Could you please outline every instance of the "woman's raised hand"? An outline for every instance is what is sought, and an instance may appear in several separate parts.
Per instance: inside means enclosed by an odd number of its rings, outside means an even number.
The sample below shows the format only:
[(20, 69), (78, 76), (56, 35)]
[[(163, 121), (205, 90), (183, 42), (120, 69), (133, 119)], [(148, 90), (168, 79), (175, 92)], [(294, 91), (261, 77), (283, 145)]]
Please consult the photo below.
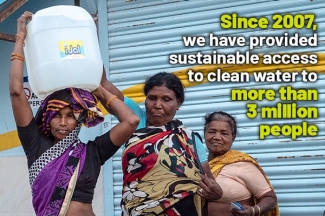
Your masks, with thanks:
[(18, 18), (17, 23), (17, 33), (19, 36), (17, 37), (21, 37), (22, 41), (23, 40), (25, 39), (27, 34), (26, 25), (27, 21), (31, 21), (32, 19), (32, 15), (34, 14), (28, 11), (26, 11)]

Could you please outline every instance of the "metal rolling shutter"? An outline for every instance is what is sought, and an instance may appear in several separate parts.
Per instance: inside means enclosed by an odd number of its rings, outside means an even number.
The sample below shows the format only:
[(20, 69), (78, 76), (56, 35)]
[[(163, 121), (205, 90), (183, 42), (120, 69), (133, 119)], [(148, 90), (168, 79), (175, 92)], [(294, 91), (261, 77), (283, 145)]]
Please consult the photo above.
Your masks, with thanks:
[[(237, 117), (239, 129), (239, 135), (232, 147), (250, 153), (262, 165), (273, 185), (278, 198), (281, 215), (286, 216), (320, 216), (325, 209), (325, 158), (324, 153), (325, 145), (325, 111), (325, 74), (319, 74), (318, 81), (314, 83), (304, 83), (300, 81), (293, 83), (209, 83), (195, 86), (186, 89), (186, 99), (176, 117), (181, 119), (188, 127), (199, 132), (203, 136), (203, 116), (208, 112), (219, 110), (227, 111)], [(221, 29), (219, 23), (221, 14), (235, 12), (245, 17), (258, 16), (265, 16), (269, 17), (275, 13), (315, 13), (317, 17), (319, 43), (317, 48), (303, 48), (265, 47), (255, 50), (257, 54), (283, 52), (324, 52), (325, 14), (324, 15), (325, 1), (298, 0), (294, 1), (285, 0), (275, 1), (263, 0), (259, 1), (249, 0), (206, 0), (184, 1), (144, 0), (114, 1), (108, 0), (107, 4), (108, 18), (109, 64), (108, 73), (111, 81), (122, 90), (142, 82), (148, 77), (160, 71), (174, 72), (191, 66), (178, 66), (169, 64), (168, 55), (174, 53), (207, 52), (211, 51), (212, 47), (184, 47), (181, 36), (206, 36), (210, 33), (217, 35), (242, 35), (246, 37), (253, 35), (272, 35), (283, 34), (284, 31), (260, 30), (247, 29), (237, 30), (227, 30)], [(317, 102), (297, 102), (298, 106), (317, 106), (319, 114), (319, 119), (312, 119), (306, 120), (318, 126), (319, 131), (317, 137), (301, 137), (294, 141), (285, 137), (268, 137), (265, 141), (258, 140), (258, 125), (262, 124), (300, 123), (300, 119), (277, 120), (256, 118), (252, 120), (246, 117), (246, 102), (234, 102), (230, 100), (230, 89), (235, 88), (270, 88), (277, 89), (290, 84), (294, 88), (318, 88), (319, 98)], [(106, 170), (112, 173), (113, 177), (106, 175), (105, 204), (106, 215), (120, 215), (120, 206), (122, 178), (121, 167), (121, 149), (108, 164)], [(227, 48), (214, 48), (221, 52), (228, 53), (233, 53), (237, 50), (247, 50), (247, 47), (239, 48), (229, 47)], [(256, 102), (260, 106), (267, 104), (272, 107), (277, 101)], [(310, 30), (299, 30), (299, 34), (304, 35), (310, 34)], [(117, 119), (112, 119), (114, 125)]]

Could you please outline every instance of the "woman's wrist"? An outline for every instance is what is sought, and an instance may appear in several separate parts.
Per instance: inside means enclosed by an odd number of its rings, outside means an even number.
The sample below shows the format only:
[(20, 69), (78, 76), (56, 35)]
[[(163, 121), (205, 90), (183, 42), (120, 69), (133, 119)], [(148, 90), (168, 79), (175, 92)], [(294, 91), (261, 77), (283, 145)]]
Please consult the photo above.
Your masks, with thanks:
[(255, 216), (255, 211), (254, 206), (251, 206), (252, 214), (250, 215)]
[(25, 36), (21, 34), (16, 33), (18, 34), (15, 35), (16, 39), (16, 44), (18, 41), (18, 44), (20, 40), (21, 41), (24, 47), (25, 45), (25, 41), (24, 43), (25, 39)]
[(24, 42), (24, 41), (26, 37), (25, 35), (17, 33), (15, 36), (16, 37), (16, 41), (19, 39)]
[(257, 208), (255, 209), (256, 211), (256, 215), (259, 216), (261, 215), (261, 211), (260, 207), (256, 204), (257, 205), (252, 206)]
[(252, 214), (250, 215), (255, 216), (261, 216), (261, 210), (259, 206), (257, 205), (253, 205), (255, 206), (251, 206)]

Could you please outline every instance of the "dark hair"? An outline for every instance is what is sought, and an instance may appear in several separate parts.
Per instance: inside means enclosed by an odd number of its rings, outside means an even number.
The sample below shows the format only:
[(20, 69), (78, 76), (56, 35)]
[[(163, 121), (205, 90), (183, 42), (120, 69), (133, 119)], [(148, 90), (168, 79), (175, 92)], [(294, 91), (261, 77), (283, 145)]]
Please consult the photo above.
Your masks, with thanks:
[(234, 116), (231, 115), (225, 112), (221, 111), (217, 111), (215, 112), (206, 114), (204, 118), (205, 119), (204, 130), (205, 133), (207, 125), (211, 123), (213, 121), (222, 121), (226, 122), (230, 125), (232, 132), (233, 139), (234, 141), (236, 137), (238, 132), (237, 131), (237, 123)]
[(175, 75), (171, 73), (163, 72), (159, 72), (146, 80), (143, 90), (145, 95), (147, 96), (148, 93), (153, 87), (158, 86), (164, 86), (173, 91), (174, 91), (175, 94), (177, 99), (180, 100), (180, 104), (182, 104), (185, 98), (184, 89), (184, 87), (182, 83), (179, 78)]

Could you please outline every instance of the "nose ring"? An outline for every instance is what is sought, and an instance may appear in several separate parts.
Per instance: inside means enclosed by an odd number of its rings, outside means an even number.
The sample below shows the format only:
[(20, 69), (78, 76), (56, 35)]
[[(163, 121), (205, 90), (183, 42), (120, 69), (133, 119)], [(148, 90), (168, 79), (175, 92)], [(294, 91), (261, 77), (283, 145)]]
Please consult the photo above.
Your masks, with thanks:
[(214, 135), (213, 139), (220, 140), (222, 139), (220, 138), (217, 139)]

